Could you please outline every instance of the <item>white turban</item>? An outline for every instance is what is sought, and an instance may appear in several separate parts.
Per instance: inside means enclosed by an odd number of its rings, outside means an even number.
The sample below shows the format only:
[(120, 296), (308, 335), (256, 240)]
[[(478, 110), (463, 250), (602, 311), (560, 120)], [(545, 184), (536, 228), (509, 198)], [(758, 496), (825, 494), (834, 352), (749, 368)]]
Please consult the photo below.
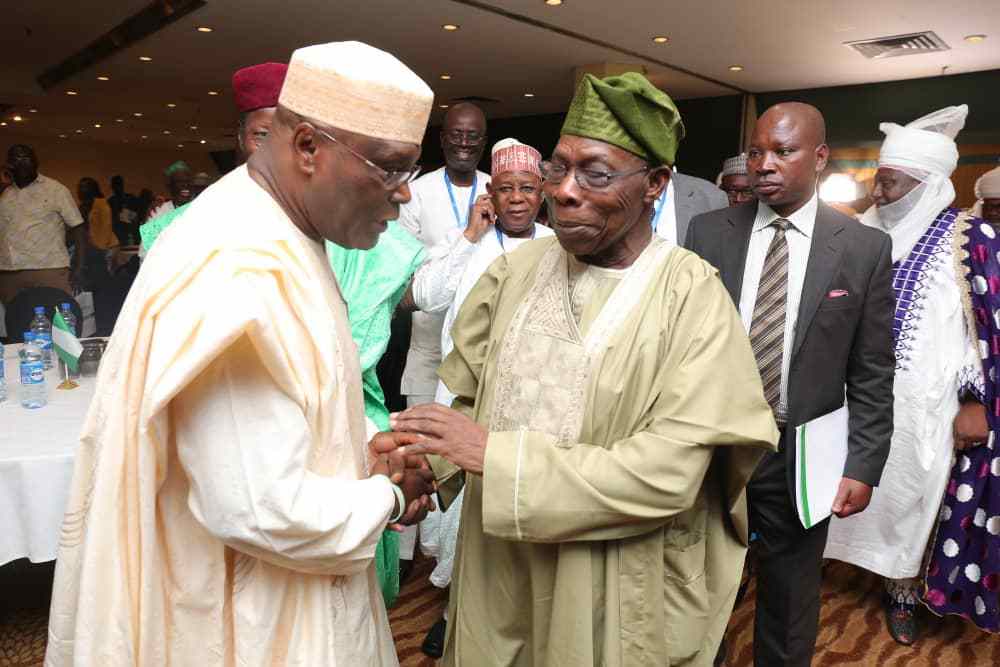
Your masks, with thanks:
[(886, 136), (880, 151), (878, 165), (898, 169), (908, 173), (913, 170), (949, 178), (957, 166), (958, 154), (955, 138), (964, 125), (968, 112), (967, 104), (939, 110), (903, 126), (893, 123), (883, 123), (878, 127)]
[(892, 237), (892, 260), (896, 262), (906, 257), (919, 239), (941, 211), (955, 199), (955, 190), (950, 178), (958, 163), (958, 150), (954, 139), (964, 126), (969, 107), (965, 104), (945, 108), (922, 117), (904, 126), (893, 123), (883, 123), (878, 127), (886, 136), (879, 154), (878, 166), (900, 170), (922, 183), (901, 199), (880, 209), (873, 205), (861, 218), (863, 223), (883, 229)]
[(975, 194), (977, 201), (973, 210), (974, 217), (982, 217), (982, 210), (983, 200), (1000, 198), (1000, 167), (996, 167), (982, 175), (975, 183)]

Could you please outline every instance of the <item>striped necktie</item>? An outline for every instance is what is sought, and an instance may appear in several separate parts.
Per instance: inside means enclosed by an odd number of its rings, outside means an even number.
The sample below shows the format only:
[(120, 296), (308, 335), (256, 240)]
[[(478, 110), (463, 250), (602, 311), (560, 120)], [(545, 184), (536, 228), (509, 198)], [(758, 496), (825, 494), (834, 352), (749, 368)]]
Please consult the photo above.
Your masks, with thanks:
[(786, 232), (790, 225), (788, 220), (779, 217), (769, 224), (776, 228), (765, 258), (753, 313), (750, 331), (750, 340), (760, 373), (765, 397), (778, 421), (784, 421), (785, 415), (779, 413), (785, 324), (786, 315), (788, 263), (788, 251)]

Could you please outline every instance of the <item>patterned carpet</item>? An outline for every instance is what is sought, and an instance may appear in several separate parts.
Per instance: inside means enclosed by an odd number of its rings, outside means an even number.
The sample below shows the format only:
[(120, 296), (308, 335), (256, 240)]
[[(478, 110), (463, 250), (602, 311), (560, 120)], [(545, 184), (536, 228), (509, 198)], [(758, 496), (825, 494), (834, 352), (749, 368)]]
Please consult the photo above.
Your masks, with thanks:
[[(894, 643), (885, 630), (880, 603), (881, 587), (876, 577), (853, 567), (839, 563), (830, 563), (826, 569), (821, 624), (814, 666), (851, 665), (870, 667), (972, 667), (1000, 665), (1000, 637), (983, 634), (970, 624), (954, 618), (941, 620), (928, 614), (924, 616), (924, 637), (917, 648), (907, 648)], [(48, 595), (52, 572), (52, 565), (28, 566), (22, 561), (0, 569), (0, 667), (39, 667), (43, 659), (47, 617)], [(420, 653), (420, 645), (427, 630), (439, 617), (445, 601), (443, 592), (431, 586), (427, 580), (433, 563), (418, 562), (395, 607), (391, 610), (390, 619), (402, 667), (433, 667), (434, 661)], [(730, 653), (728, 667), (749, 667), (752, 663), (752, 619), (754, 590), (752, 583), (745, 600), (733, 615), (729, 635)]]

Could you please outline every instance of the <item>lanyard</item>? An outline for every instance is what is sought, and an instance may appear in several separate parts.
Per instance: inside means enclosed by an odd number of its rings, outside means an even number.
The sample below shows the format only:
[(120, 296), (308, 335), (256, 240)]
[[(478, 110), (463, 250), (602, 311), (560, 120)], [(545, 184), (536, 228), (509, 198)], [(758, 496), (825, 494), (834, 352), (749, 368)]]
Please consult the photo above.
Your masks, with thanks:
[(656, 232), (660, 215), (661, 215), (666, 204), (666, 200), (668, 192), (669, 184), (665, 189), (658, 200), (659, 204), (659, 208), (655, 210), (651, 223), (653, 231)]
[[(502, 250), (505, 252), (505, 248), (503, 238), (503, 234), (498, 223), (494, 223), (494, 227), (498, 242), (500, 245)], [(531, 236), (531, 240), (535, 239), (536, 228), (533, 222), (532, 227)]]
[(458, 209), (451, 183), (446, 170), (442, 171), (453, 211), (458, 227), (464, 229), (468, 224), (472, 208), (476, 195), (478, 174), (474, 174), (464, 223)]

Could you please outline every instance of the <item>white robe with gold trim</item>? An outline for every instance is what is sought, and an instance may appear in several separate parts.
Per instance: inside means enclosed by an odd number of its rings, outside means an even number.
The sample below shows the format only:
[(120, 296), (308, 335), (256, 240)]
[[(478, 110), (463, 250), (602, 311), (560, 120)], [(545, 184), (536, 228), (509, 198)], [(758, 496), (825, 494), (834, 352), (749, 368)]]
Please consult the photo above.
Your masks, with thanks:
[(84, 426), (60, 546), (50, 620), (46, 665), (154, 666), (263, 665), (397, 665), (372, 559), (395, 500), (387, 477), (368, 478), (360, 374), (343, 301), (320, 244), (305, 237), (243, 167), (209, 188), (161, 238), (146, 260), (122, 312), (100, 370), (96, 394)]

